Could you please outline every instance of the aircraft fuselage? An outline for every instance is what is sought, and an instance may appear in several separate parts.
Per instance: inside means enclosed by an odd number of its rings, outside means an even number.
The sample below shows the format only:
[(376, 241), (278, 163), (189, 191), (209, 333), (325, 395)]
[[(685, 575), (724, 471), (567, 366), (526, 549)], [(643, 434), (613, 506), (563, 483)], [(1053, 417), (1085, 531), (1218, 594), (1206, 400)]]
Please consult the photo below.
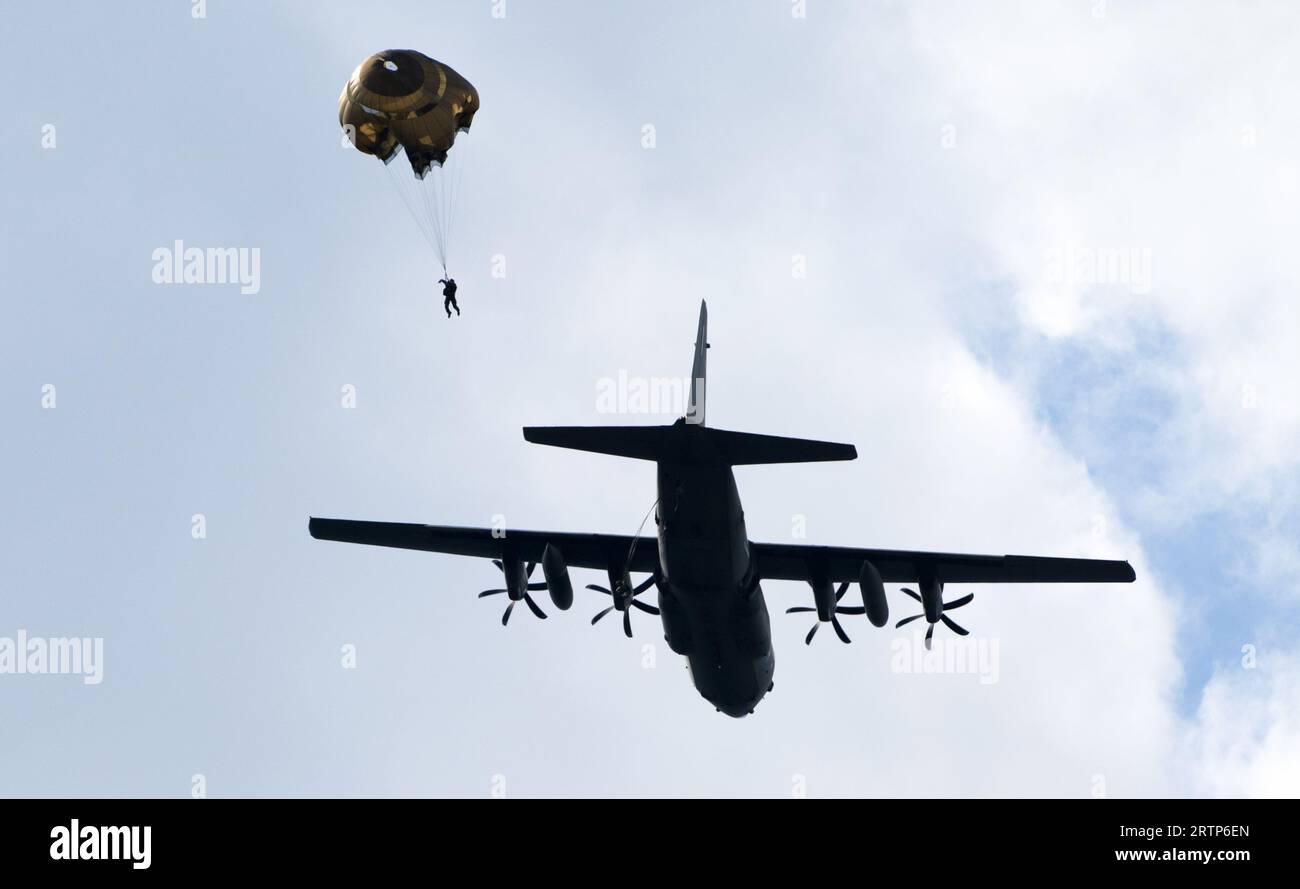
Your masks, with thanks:
[(768, 611), (751, 559), (743, 512), (731, 467), (659, 461), (656, 524), (663, 580), (659, 592), (659, 605), (666, 638), (673, 651), (686, 656), (695, 688), (720, 711), (736, 718), (750, 713), (772, 686), (774, 662)]

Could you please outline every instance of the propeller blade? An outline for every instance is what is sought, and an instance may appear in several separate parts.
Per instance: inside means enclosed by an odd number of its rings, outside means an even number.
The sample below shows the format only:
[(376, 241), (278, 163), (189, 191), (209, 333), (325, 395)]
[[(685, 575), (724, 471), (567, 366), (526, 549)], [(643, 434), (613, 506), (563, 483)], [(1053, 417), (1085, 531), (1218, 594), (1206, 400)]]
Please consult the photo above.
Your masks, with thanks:
[(525, 603), (536, 616), (540, 619), (546, 619), (547, 615), (539, 608), (532, 598), (532, 597), (525, 593), (523, 598)]
[(594, 625), (602, 618), (610, 612), (614, 610), (614, 606), (609, 606), (594, 616), (591, 621), (591, 624)]
[(612, 595), (612, 591), (608, 589), (595, 584), (589, 584), (585, 586), (587, 589), (599, 592), (608, 595)]
[(838, 602), (845, 594), (850, 584), (846, 581), (841, 583), (835, 595), (835, 601)]
[(515, 604), (513, 599), (506, 608), (502, 618), (502, 625), (506, 626), (510, 617)]
[(650, 588), (656, 581), (656, 577), (652, 575), (633, 589), (633, 595), (639, 594)]
[(912, 590), (906, 588), (902, 588), (901, 591), (918, 602), (922, 602), (923, 601), (919, 594)]
[(478, 598), (482, 598), (507, 592), (507, 590), (501, 589), (491, 589), (483, 591), (478, 594)]
[(831, 618), (832, 625), (837, 635), (843, 643), (848, 644), (852, 642), (843, 629), (838, 620), (833, 614)]
[(820, 621), (813, 624), (805, 639), (805, 643), (809, 646), (820, 625)]
[(941, 615), (941, 619), (946, 626), (959, 635), (964, 636), (969, 635), (969, 631), (959, 625), (945, 615)]
[(628, 638), (632, 638), (633, 636), (630, 619), (630, 611), (626, 610), (623, 613), (623, 626), (625, 634)]
[(927, 629), (924, 642), (927, 650), (931, 650), (933, 633), (935, 624), (930, 624)]
[(785, 613), (789, 614), (794, 613), (815, 612), (816, 608), (805, 606), (795, 606), (787, 609)]
[(897, 621), (896, 628), (900, 628), (909, 623), (924, 617), (924, 614), (919, 614)]
[(659, 615), (660, 611), (657, 607), (649, 605), (637, 599), (633, 599), (631, 602), (633, 606), (647, 613), (654, 615)]
[(973, 600), (975, 594), (971, 593), (950, 603), (946, 603), (942, 606), (944, 611), (949, 611), (964, 606)]
[(861, 606), (840, 606), (835, 609), (837, 614), (857, 615), (861, 615), (865, 614), (865, 607)]

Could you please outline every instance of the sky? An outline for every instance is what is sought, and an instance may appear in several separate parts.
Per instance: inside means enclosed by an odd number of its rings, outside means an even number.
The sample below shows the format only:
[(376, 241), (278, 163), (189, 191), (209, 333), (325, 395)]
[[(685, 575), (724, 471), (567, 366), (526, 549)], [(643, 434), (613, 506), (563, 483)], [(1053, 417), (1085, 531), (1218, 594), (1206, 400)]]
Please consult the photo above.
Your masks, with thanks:
[[(1299, 615), (1300, 262), (1291, 243), (1300, 228), (1300, 11), (1285, 3), (833, 3), (828, 0), (596, 4), (505, 0), (347, 4), (199, 2), (25, 4), (9, 10), (0, 46), (23, 83), (2, 130), (1, 470), (8, 508), (0, 512), (0, 635), (102, 640), (101, 677), (0, 673), (0, 795), (19, 796), (1294, 796), (1300, 793), (1300, 653), (1290, 631)], [(319, 542), (307, 536), (308, 516), (632, 534), (655, 496), (652, 464), (526, 445), (521, 425), (672, 422), (673, 414), (608, 414), (597, 406), (601, 381), (685, 376), (701, 299), (710, 304), (709, 424), (724, 428), (856, 443), (856, 463), (737, 468), (752, 539), (892, 548), (1129, 559), (1139, 578), (1131, 586), (979, 586), (961, 621), (996, 660), (996, 674), (908, 669), (912, 633), (848, 622), (849, 647), (825, 632), (805, 647), (807, 588), (767, 582), (777, 664), (774, 691), (743, 721), (714, 714), (646, 614), (630, 642), (610, 622), (589, 626), (601, 598), (579, 589), (573, 610), (499, 625), (499, 605), (474, 598), (500, 575), (480, 560)], [(379, 165), (340, 139), (336, 99), (351, 70), (373, 51), (410, 47), (446, 62), (477, 85), (483, 108), (451, 154), (464, 172), (449, 259), (464, 316), (448, 322), (435, 283), (442, 271)], [(156, 283), (154, 252), (175, 243), (258, 250), (260, 285)], [(890, 584), (892, 618), (913, 611)]]

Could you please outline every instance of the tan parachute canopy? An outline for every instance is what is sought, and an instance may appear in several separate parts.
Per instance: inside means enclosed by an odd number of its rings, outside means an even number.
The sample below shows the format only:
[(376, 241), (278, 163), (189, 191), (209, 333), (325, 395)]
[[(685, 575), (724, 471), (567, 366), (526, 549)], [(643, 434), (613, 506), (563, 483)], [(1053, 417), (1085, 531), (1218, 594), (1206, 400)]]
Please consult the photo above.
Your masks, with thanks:
[(417, 177), (423, 179), (432, 165), (439, 166), (444, 162), (458, 132), (467, 131), (479, 106), (479, 95), (472, 84), (448, 66), (413, 50), (385, 50), (369, 57), (354, 70), (339, 99), (339, 121), (357, 150), (375, 156), (388, 163), (400, 148), (404, 150)]

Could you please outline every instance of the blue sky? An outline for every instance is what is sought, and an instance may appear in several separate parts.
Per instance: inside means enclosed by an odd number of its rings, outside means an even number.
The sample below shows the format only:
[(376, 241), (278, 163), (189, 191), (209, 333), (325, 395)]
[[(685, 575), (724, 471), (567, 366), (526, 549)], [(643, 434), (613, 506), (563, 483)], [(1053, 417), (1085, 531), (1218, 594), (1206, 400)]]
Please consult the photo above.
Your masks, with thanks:
[[(6, 124), (0, 396), (11, 418), (0, 456), (13, 508), (4, 512), (1, 633), (103, 637), (105, 682), (90, 688), (71, 676), (0, 676), (0, 703), (18, 728), (0, 739), (0, 794), (188, 794), (198, 773), (213, 795), (486, 795), (502, 775), (511, 795), (788, 795), (800, 776), (811, 794), (1095, 795), (1193, 794), (1260, 795), (1298, 792), (1300, 667), (1285, 630), (1296, 618), (1296, 432), (1296, 212), (1295, 13), (1282, 3), (1229, 13), (1214, 4), (852, 4), (784, 2), (598, 6), (485, 2), (342, 5), (209, 2), (201, 19), (185, 4), (32, 6), (10, 11), (5, 56), (31, 78)], [(856, 464), (738, 469), (752, 537), (783, 541), (803, 516), (811, 543), (1131, 558), (1140, 577), (1130, 588), (979, 589), (967, 625), (1001, 644), (1000, 682), (891, 672), (892, 630), (802, 646), (806, 623), (779, 613), (809, 596), (795, 585), (769, 584), (778, 660), (775, 692), (752, 718), (735, 723), (712, 714), (648, 621), (635, 643), (587, 620), (597, 600), (541, 623), (519, 615), (506, 630), (474, 593), (495, 583), (492, 566), (448, 557), (322, 544), (306, 536), (307, 515), (461, 524), (632, 532), (654, 496), (650, 466), (525, 445), (520, 425), (668, 420), (596, 413), (601, 378), (686, 374), (699, 299), (711, 308), (710, 423), (729, 428), (856, 442)], [(340, 145), (335, 103), (346, 76), (368, 53), (403, 45), (449, 62), (478, 86), (484, 106), (469, 137), (452, 261), (464, 317), (446, 323), (432, 282), (441, 272), (378, 164)], [(175, 242), (260, 249), (262, 289), (153, 283), (151, 252)], [(1153, 287), (1052, 279), (1045, 257), (1062, 248), (1149, 250)], [(356, 646), (357, 669), (340, 667), (341, 645)], [(41, 408), (43, 385), (57, 386), (57, 408)], [(356, 387), (357, 408), (340, 407), (341, 387)], [(207, 519), (206, 540), (189, 534), (195, 513)]]

